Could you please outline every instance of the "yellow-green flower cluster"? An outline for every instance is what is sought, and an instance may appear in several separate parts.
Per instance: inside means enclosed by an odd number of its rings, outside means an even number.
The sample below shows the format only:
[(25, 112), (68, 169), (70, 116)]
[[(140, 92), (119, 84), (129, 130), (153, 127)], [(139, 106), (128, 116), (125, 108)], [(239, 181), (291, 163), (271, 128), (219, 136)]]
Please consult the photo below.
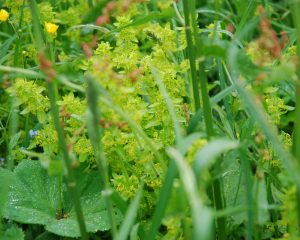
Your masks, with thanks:
[[(173, 144), (175, 137), (173, 126), (165, 101), (151, 72), (150, 66), (155, 66), (159, 71), (160, 77), (168, 92), (175, 108), (176, 113), (182, 124), (186, 124), (183, 109), (183, 99), (185, 95), (185, 83), (180, 74), (185, 73), (189, 68), (188, 62), (183, 60), (175, 64), (172, 57), (179, 50), (176, 45), (176, 34), (169, 24), (162, 25), (153, 23), (148, 23), (144, 25), (124, 28), (120, 28), (131, 22), (130, 15), (124, 14), (117, 18), (116, 27), (120, 29), (117, 33), (115, 44), (103, 41), (99, 44), (88, 64), (88, 71), (97, 79), (99, 83), (110, 95), (114, 105), (119, 107), (142, 128), (158, 150)], [(101, 104), (102, 120), (111, 124), (107, 124), (104, 130), (102, 142), (107, 159), (113, 171), (112, 180), (114, 187), (125, 199), (132, 198), (139, 187), (141, 179), (150, 191), (145, 191), (141, 206), (144, 215), (153, 209), (156, 197), (163, 181), (165, 169), (158, 161), (143, 139), (136, 135), (129, 126), (118, 127), (117, 123), (125, 121), (110, 108)], [(147, 48), (141, 48), (142, 43), (146, 43)], [(167, 157), (164, 164), (167, 165)], [(165, 152), (161, 151), (163, 157)]]
[(268, 95), (265, 100), (266, 105), (266, 109), (270, 118), (270, 121), (274, 124), (278, 125), (280, 122), (281, 115), (282, 115), (287, 112), (286, 106), (283, 99), (275, 95)]
[(298, 203), (297, 198), (297, 191), (296, 186), (291, 186), (285, 193), (283, 196), (283, 211), (281, 223), (288, 229), (287, 233), (284, 235), (284, 239), (287, 239), (298, 240), (299, 238), (297, 234), (298, 225), (297, 224), (298, 219), (297, 212)]
[(75, 97), (73, 93), (71, 91), (70, 93), (64, 96), (63, 96), (62, 100), (61, 100), (57, 102), (61, 109), (61, 115), (67, 125), (67, 130), (69, 127), (72, 133), (74, 130), (79, 128), (83, 123), (83, 119), (85, 114), (86, 108), (86, 102), (82, 100), (78, 97)]
[(120, 175), (114, 175), (113, 181), (112, 181), (114, 186), (119, 193), (126, 199), (128, 199), (134, 197), (139, 187), (140, 183), (138, 178), (134, 175), (130, 176)]
[(94, 153), (92, 145), (90, 141), (90, 140), (83, 136), (78, 139), (78, 141), (74, 144), (73, 149), (74, 153), (78, 156), (79, 162), (83, 162), (87, 160), (92, 161), (90, 160), (94, 159), (93, 157)]
[(36, 146), (42, 147), (45, 153), (49, 155), (52, 155), (53, 153), (57, 153), (58, 149), (57, 144), (58, 141), (58, 137), (54, 127), (52, 123), (48, 123), (50, 124), (45, 124), (42, 129), (39, 130), (37, 135), (35, 137), (30, 147), (31, 148), (35, 147)]
[(25, 114), (29, 113), (33, 114), (37, 116), (41, 122), (44, 121), (45, 115), (49, 108), (49, 102), (48, 98), (44, 95), (45, 88), (44, 87), (37, 84), (33, 81), (27, 80), (21, 78), (17, 78), (15, 82), (12, 87), (11, 87), (7, 90), (11, 95), (16, 97), (18, 105), (21, 105), (21, 110), (22, 108), (21, 114)]

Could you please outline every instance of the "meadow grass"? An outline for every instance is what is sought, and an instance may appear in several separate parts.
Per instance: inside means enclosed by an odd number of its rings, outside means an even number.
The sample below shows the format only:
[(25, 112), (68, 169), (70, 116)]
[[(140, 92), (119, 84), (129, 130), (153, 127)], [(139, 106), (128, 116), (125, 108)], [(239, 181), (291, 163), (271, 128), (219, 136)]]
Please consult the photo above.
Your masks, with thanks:
[[(300, 81), (300, 70), (298, 66), (300, 37), (300, 3), (296, 1), (198, 1), (194, 0), (180, 1), (46, 1), (26, 0), (18, 2), (5, 1), (0, 3), (0, 78), (0, 134), (0, 181), (4, 183), (0, 187), (0, 239), (43, 239), (47, 237), (97, 239), (298, 239), (300, 232), (300, 147)], [(40, 201), (43, 207), (35, 207), (41, 190), (40, 179), (31, 187), (38, 192), (22, 198), (20, 188), (35, 175), (33, 168), (25, 159), (39, 161), (45, 187), (43, 191), (49, 199)], [(100, 178), (99, 185), (94, 186), (86, 175), (93, 176), (96, 171)]]

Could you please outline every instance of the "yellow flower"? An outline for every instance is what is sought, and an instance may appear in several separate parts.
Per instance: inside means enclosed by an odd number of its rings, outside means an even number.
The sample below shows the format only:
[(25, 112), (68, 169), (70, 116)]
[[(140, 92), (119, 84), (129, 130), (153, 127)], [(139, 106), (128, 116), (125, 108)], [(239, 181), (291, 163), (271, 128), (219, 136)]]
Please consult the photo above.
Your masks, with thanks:
[(45, 22), (45, 28), (47, 32), (51, 34), (55, 34), (59, 26), (55, 24), (51, 23)]
[(9, 14), (6, 10), (2, 9), (0, 11), (0, 21), (4, 21), (2, 22), (7, 21), (8, 17), (9, 19)]

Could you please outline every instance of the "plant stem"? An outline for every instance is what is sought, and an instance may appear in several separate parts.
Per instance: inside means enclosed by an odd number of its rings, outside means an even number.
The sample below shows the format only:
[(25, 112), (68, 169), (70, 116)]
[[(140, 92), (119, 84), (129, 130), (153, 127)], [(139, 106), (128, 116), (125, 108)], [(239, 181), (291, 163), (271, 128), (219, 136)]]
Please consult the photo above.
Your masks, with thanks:
[(75, 175), (72, 168), (70, 159), (69, 154), (67, 149), (67, 145), (63, 131), (63, 130), (60, 124), (59, 114), (59, 110), (57, 105), (56, 102), (56, 95), (55, 97), (56, 88), (55, 84), (53, 82), (49, 82), (48, 85), (48, 91), (49, 97), (51, 104), (51, 110), (53, 118), (56, 131), (58, 135), (58, 141), (60, 150), (63, 154), (63, 158), (67, 171), (67, 185), (73, 201), (80, 230), (81, 234), (81, 239), (88, 239), (87, 236), (85, 224), (84, 220), (84, 216), (82, 210), (78, 193), (76, 180)]
[(191, 15), (190, 10), (190, 1), (183, 1), (184, 12), (185, 22), (185, 30), (187, 42), (187, 48), (190, 65), (192, 81), (193, 91), (194, 102), (195, 112), (200, 108), (200, 100), (199, 87), (199, 83), (197, 79), (196, 60), (195, 49), (192, 37), (192, 35), (191, 28), (192, 30), (190, 19)]
[[(77, 184), (74, 172), (71, 163), (67, 147), (67, 145), (63, 130), (60, 122), (59, 113), (59, 109), (57, 105), (56, 100), (57, 87), (54, 81), (56, 79), (49, 79), (47, 83), (49, 99), (50, 99), (52, 117), (53, 117), (54, 124), (58, 137), (59, 150), (63, 154), (63, 158), (67, 172), (66, 176), (67, 180), (67, 186), (72, 199), (74, 204), (76, 214), (79, 227), (81, 234), (81, 239), (88, 239), (88, 237), (84, 220), (84, 217), (81, 206), (77, 188)], [(32, 14), (33, 24), (37, 48), (40, 53), (45, 53), (45, 44), (43, 40), (42, 32), (39, 18), (39, 14), (36, 2), (35, 0), (30, 0), (29, 2)]]
[(14, 168), (15, 163), (14, 162), (14, 156), (13, 149), (14, 147), (11, 143), (14, 136), (16, 135), (18, 127), (18, 118), (19, 120), (18, 112), (18, 108), (16, 102), (17, 100), (15, 95), (13, 95), (11, 99), (11, 108), (9, 126), (9, 135), (10, 139), (8, 147), (8, 169), (13, 170)]

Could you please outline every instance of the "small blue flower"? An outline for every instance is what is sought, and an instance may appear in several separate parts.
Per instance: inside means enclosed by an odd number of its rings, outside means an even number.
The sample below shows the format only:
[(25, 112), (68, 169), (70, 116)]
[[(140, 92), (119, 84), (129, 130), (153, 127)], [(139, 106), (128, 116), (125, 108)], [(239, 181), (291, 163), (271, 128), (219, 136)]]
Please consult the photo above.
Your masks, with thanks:
[(33, 138), (38, 134), (38, 130), (32, 130), (32, 128), (29, 132), (29, 136), (32, 138)]

